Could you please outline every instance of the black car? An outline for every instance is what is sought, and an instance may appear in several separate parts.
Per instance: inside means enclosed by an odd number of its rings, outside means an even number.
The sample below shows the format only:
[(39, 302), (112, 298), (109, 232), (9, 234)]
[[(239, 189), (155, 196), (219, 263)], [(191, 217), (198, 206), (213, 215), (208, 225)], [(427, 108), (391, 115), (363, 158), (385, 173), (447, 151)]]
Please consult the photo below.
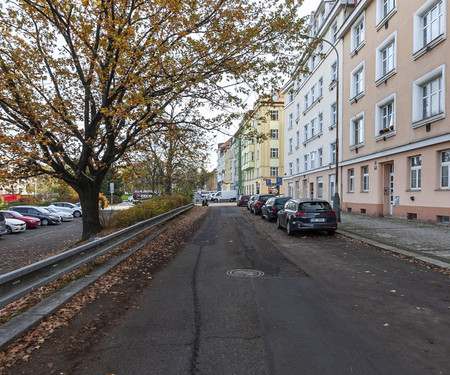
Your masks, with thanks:
[(262, 207), (261, 210), (261, 217), (269, 221), (276, 220), (278, 212), (284, 207), (285, 203), (291, 199), (293, 199), (290, 197), (270, 197)]
[(284, 208), (279, 211), (277, 217), (277, 228), (285, 228), (289, 236), (295, 231), (306, 231), (313, 230), (326, 231), (330, 234), (334, 234), (337, 229), (337, 223), (336, 214), (327, 200), (317, 199), (304, 199), (291, 199), (285, 204)]
[(251, 202), (250, 206), (250, 210), (253, 214), (257, 215), (261, 213), (261, 208), (270, 197), (274, 197), (274, 195), (270, 194), (258, 194), (254, 197), (256, 198)]
[(41, 220), (41, 225), (44, 226), (50, 224), (60, 224), (62, 219), (58, 215), (51, 213), (43, 208), (38, 206), (14, 206), (9, 208), (10, 211), (15, 211), (27, 216), (30, 216), (38, 218)]

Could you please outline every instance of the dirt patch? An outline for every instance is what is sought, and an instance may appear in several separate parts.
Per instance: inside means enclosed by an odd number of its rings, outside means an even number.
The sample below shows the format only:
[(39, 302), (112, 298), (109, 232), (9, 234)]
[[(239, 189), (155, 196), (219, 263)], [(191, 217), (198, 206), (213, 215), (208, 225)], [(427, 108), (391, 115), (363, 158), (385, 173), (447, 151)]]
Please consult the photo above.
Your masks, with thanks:
[(90, 351), (102, 337), (107, 336), (111, 327), (115, 326), (129, 309), (134, 307), (144, 289), (150, 287), (152, 281), (160, 270), (164, 269), (191, 238), (204, 221), (207, 207), (196, 207), (187, 213), (171, 221), (165, 232), (101, 278), (95, 284), (76, 296), (66, 305), (34, 329), (30, 330), (25, 336), (8, 347), (0, 353), (0, 375), (25, 374), (71, 374), (80, 364), (79, 358)]

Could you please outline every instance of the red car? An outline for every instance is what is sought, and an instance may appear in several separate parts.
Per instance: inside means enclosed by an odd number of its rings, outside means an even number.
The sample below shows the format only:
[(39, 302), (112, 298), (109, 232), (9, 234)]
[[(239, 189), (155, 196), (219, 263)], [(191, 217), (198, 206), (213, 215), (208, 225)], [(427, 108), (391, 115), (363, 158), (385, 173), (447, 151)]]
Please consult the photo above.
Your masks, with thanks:
[(247, 206), (248, 200), (249, 202), (250, 195), (240, 195), (238, 200), (237, 202), (237, 206)]
[(22, 215), (21, 213), (14, 211), (0, 211), (1, 212), (2, 212), (5, 218), (10, 218), (20, 220), (25, 222), (26, 223), (26, 227), (27, 229), (34, 228), (38, 227), (40, 224), (40, 219), (34, 217)]

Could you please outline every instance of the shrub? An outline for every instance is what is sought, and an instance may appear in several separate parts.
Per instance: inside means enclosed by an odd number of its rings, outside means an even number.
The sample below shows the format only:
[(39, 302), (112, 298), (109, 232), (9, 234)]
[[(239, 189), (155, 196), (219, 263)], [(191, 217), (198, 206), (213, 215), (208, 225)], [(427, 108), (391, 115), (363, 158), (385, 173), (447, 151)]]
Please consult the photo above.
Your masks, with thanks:
[(171, 196), (160, 196), (154, 197), (140, 204), (125, 210), (114, 213), (105, 223), (105, 228), (111, 229), (116, 228), (122, 228), (130, 226), (138, 222), (146, 220), (190, 203), (189, 199), (176, 195)]
[(30, 196), (22, 195), (20, 198), (10, 203), (18, 204), (31, 205), (35, 205), (39, 203), (39, 201), (36, 197), (32, 196)]

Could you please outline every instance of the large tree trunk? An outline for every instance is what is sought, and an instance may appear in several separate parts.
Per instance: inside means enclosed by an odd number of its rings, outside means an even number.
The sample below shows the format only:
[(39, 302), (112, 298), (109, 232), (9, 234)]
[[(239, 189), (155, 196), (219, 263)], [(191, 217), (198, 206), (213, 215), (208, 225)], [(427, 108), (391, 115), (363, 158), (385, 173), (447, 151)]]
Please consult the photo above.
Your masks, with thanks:
[(83, 224), (82, 241), (86, 240), (93, 237), (103, 229), (103, 227), (100, 222), (99, 213), (100, 212), (98, 199), (101, 184), (86, 178), (86, 180), (78, 186), (73, 186), (79, 196), (83, 214), (82, 218)]

